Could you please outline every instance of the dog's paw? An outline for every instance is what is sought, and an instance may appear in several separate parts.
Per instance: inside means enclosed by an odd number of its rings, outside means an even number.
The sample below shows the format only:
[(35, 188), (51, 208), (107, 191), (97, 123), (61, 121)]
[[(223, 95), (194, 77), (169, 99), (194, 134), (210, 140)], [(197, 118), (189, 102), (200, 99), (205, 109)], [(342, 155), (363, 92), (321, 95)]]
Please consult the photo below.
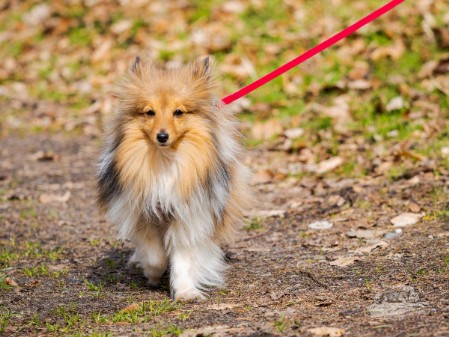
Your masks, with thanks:
[(206, 297), (199, 290), (195, 288), (191, 288), (191, 289), (184, 291), (180, 291), (176, 292), (174, 297), (175, 301), (193, 302), (202, 301), (206, 299)]
[(129, 269), (134, 269), (141, 268), (141, 265), (139, 260), (138, 260), (136, 252), (134, 252), (132, 256), (129, 259), (126, 265), (126, 268)]
[(155, 276), (151, 274), (151, 273), (144, 269), (144, 274), (147, 279), (147, 283), (148, 285), (156, 287), (157, 286), (160, 284), (160, 279), (161, 279), (160, 275)]

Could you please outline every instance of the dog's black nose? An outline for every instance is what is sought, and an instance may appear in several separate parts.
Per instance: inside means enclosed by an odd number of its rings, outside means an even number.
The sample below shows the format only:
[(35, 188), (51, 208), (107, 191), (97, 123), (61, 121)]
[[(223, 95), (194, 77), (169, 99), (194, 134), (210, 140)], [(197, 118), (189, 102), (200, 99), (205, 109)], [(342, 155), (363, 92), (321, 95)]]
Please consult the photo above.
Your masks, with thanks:
[(164, 131), (165, 132), (161, 132), (157, 134), (157, 140), (161, 143), (166, 143), (169, 138), (169, 134)]

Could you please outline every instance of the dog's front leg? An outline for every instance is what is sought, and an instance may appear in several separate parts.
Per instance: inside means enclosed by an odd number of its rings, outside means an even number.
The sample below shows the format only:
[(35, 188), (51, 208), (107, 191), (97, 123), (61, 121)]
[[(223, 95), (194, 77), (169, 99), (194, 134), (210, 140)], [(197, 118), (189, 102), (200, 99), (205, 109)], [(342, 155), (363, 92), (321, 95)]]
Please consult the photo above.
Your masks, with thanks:
[(166, 270), (168, 265), (168, 257), (163, 242), (161, 230), (150, 224), (141, 224), (136, 230), (132, 237), (132, 241), (136, 246), (135, 252), (131, 257), (128, 263), (129, 266), (136, 266), (142, 268), (144, 274), (147, 278), (149, 283), (154, 286), (158, 284), (161, 277)]
[(203, 291), (210, 287), (221, 286), (223, 283), (223, 272), (225, 268), (223, 253), (219, 247), (210, 236), (195, 240), (188, 240), (184, 237), (180, 237), (181, 231), (169, 231), (170, 240), (169, 247), (171, 268), (170, 275), (171, 291), (175, 300), (191, 301), (205, 299)]

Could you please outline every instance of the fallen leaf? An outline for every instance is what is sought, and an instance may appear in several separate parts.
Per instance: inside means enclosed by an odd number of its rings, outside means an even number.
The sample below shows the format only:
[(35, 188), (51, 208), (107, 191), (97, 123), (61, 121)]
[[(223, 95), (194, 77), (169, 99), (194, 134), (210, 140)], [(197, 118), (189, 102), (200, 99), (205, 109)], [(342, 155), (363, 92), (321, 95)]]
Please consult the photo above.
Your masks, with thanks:
[(132, 27), (133, 23), (131, 20), (122, 20), (115, 23), (111, 26), (111, 32), (115, 33), (116, 34), (121, 34), (127, 31), (130, 31)]
[(370, 71), (370, 67), (367, 61), (356, 61), (353, 66), (351, 70), (348, 74), (349, 78), (353, 81), (360, 80), (364, 79)]
[(53, 194), (45, 193), (40, 195), (39, 200), (42, 203), (49, 203), (60, 202), (64, 203), (68, 201), (69, 200), (71, 196), (71, 192), (70, 191), (66, 191), (63, 195), (57, 194)]
[(413, 186), (419, 184), (421, 180), (420, 180), (419, 176), (415, 176), (407, 180), (407, 183), (413, 185)]
[(257, 212), (257, 215), (264, 218), (273, 217), (284, 217), (286, 212), (285, 210), (262, 210)]
[(30, 157), (32, 160), (43, 161), (54, 161), (58, 159), (58, 156), (52, 151), (39, 151), (30, 156)]
[(19, 285), (11, 278), (7, 277), (5, 280), (5, 283), (9, 285), (14, 287), (18, 287)]
[(322, 107), (321, 110), (323, 114), (332, 118), (338, 123), (336, 124), (342, 124), (348, 122), (351, 118), (349, 107), (349, 103), (350, 99), (347, 95), (342, 95), (335, 98), (333, 102), (333, 106), (326, 107)]
[(352, 81), (348, 83), (348, 88), (352, 89), (361, 90), (366, 90), (371, 88), (372, 87), (372, 83), (370, 81), (364, 80), (355, 80), (357, 81)]
[(342, 257), (330, 262), (330, 265), (334, 266), (345, 267), (351, 265), (356, 261), (359, 260), (358, 258), (354, 257)]
[(233, 308), (242, 306), (242, 304), (234, 303), (217, 303), (219, 304), (214, 304), (207, 306), (207, 309), (210, 310), (224, 310), (231, 309)]
[(394, 45), (385, 46), (379, 47), (374, 50), (371, 55), (371, 58), (375, 61), (388, 57), (390, 57), (395, 60), (400, 58), (404, 53), (406, 51), (406, 47), (403, 41), (398, 39), (395, 43)]
[(417, 213), (403, 213), (391, 219), (390, 222), (396, 227), (403, 227), (416, 224), (424, 215), (423, 213), (415, 214)]
[(398, 96), (394, 98), (390, 100), (390, 101), (386, 106), (386, 110), (389, 112), (402, 109), (404, 106), (404, 99), (400, 96)]
[(411, 212), (415, 213), (419, 213), (421, 211), (421, 207), (416, 203), (412, 202), (413, 203), (410, 203), (408, 207)]
[(325, 173), (333, 170), (339, 166), (343, 163), (343, 159), (340, 157), (333, 157), (331, 158), (323, 161), (319, 163), (318, 164), (316, 170), (315, 170), (317, 174), (323, 174)]
[(304, 130), (301, 128), (295, 128), (291, 129), (288, 129), (284, 131), (284, 135), (288, 138), (293, 139), (301, 137), (304, 133)]
[(320, 230), (329, 229), (333, 227), (333, 224), (330, 222), (325, 220), (323, 221), (317, 221), (309, 224), (308, 227), (311, 229)]
[(356, 230), (352, 230), (348, 232), (347, 233), (346, 235), (351, 238), (357, 238), (368, 239), (378, 237), (383, 235), (386, 231), (384, 230), (368, 230), (358, 229)]
[(50, 17), (51, 13), (51, 9), (49, 5), (47, 4), (39, 4), (35, 6), (28, 12), (29, 13), (24, 14), (23, 22), (27, 24), (32, 26), (36, 26), (40, 25)]
[(339, 337), (344, 335), (345, 334), (345, 330), (343, 329), (331, 327), (319, 327), (315, 328), (306, 330), (314, 336), (321, 337)]
[(141, 308), (139, 304), (135, 303), (132, 303), (120, 311), (123, 313), (127, 313), (141, 311)]
[(418, 78), (422, 79), (423, 78), (431, 76), (438, 65), (438, 61), (436, 60), (432, 60), (423, 64), (419, 72), (418, 73)]
[(275, 291), (270, 293), (270, 298), (273, 300), (279, 300), (281, 298), (286, 295), (286, 291), (282, 290), (280, 291)]
[(252, 128), (252, 135), (254, 139), (259, 140), (268, 140), (272, 138), (277, 135), (281, 134), (283, 129), (281, 124), (279, 120), (273, 118), (264, 123), (256, 122)]
[(273, 180), (274, 176), (273, 172), (269, 170), (266, 170), (262, 171), (255, 173), (252, 177), (251, 183), (254, 185), (265, 184), (270, 182)]
[(389, 246), (390, 245), (386, 242), (384, 241), (380, 241), (371, 245), (363, 247), (361, 247), (355, 250), (354, 253), (357, 255), (362, 255), (371, 253), (374, 250), (378, 248), (384, 248)]
[(345, 200), (344, 198), (339, 195), (333, 195), (328, 198), (327, 203), (331, 206), (335, 206), (340, 207), (344, 205), (346, 201)]
[(218, 326), (208, 326), (195, 329), (189, 329), (182, 332), (178, 337), (186, 337), (207, 336), (214, 336), (218, 337), (233, 336), (254, 335), (253, 330), (245, 327), (240, 327)]
[(223, 10), (230, 13), (239, 14), (245, 11), (247, 5), (245, 3), (238, 1), (228, 1), (224, 3), (222, 7)]
[(444, 156), (449, 156), (449, 147), (442, 147), (441, 150), (441, 154)]

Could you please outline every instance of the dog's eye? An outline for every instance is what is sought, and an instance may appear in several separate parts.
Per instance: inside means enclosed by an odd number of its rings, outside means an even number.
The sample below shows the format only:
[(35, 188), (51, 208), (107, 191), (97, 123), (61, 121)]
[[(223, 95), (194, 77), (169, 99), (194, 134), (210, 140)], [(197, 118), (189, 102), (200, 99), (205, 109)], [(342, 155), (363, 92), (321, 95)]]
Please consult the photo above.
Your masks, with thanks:
[(146, 113), (146, 115), (151, 116), (155, 116), (155, 112), (152, 110), (148, 110)]
[(179, 116), (183, 115), (183, 111), (179, 109), (176, 109), (173, 114), (175, 116)]

